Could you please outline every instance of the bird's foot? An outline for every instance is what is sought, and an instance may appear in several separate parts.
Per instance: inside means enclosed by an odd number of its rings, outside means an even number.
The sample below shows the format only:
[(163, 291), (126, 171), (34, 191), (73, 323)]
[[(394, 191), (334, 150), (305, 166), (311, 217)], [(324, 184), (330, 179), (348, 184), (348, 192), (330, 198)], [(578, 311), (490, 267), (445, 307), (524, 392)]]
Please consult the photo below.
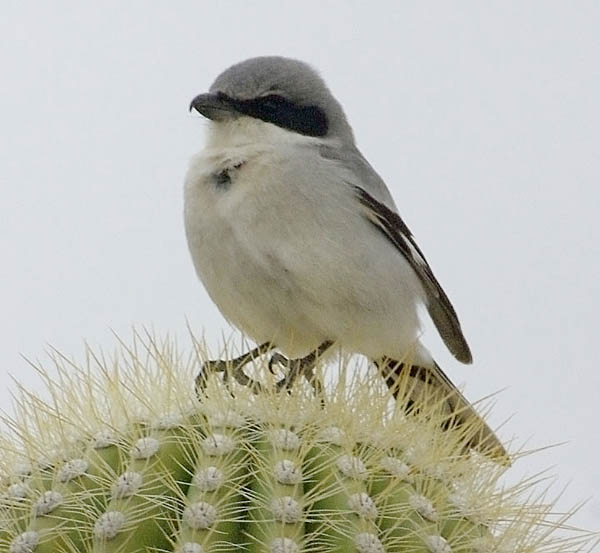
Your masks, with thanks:
[(228, 360), (209, 360), (203, 364), (195, 380), (195, 388), (197, 394), (200, 398), (206, 386), (209, 374), (217, 372), (224, 372), (224, 382), (227, 382), (231, 376), (241, 385), (250, 387), (256, 393), (262, 391), (262, 385), (257, 381), (249, 377), (245, 374), (243, 369), (246, 364), (266, 353), (274, 347), (271, 343), (267, 342), (262, 344), (250, 351), (236, 358)]
[(322, 384), (315, 374), (315, 368), (318, 361), (325, 351), (333, 345), (333, 341), (325, 341), (315, 351), (302, 358), (290, 359), (279, 353), (273, 354), (269, 361), (269, 369), (273, 372), (274, 366), (277, 365), (288, 369), (287, 373), (284, 378), (279, 381), (276, 386), (278, 391), (283, 389), (290, 390), (298, 377), (303, 376), (311, 385), (317, 394), (322, 395)]
[(290, 359), (278, 352), (273, 354), (269, 360), (268, 367), (271, 372), (275, 374), (275, 367), (278, 366), (287, 370), (286, 374), (282, 379), (278, 381), (276, 387), (278, 391), (284, 388), (289, 390), (293, 385), (298, 377), (299, 376), (304, 373), (304, 368), (302, 364), (303, 358)]

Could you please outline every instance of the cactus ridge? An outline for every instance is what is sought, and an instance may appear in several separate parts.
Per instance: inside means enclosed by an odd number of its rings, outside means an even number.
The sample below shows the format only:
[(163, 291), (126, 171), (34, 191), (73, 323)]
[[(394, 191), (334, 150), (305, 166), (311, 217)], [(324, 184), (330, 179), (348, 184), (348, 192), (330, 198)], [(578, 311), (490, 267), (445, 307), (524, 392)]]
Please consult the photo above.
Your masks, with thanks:
[(47, 388), (47, 401), (21, 388), (15, 418), (8, 420), (0, 445), (0, 553), (146, 552), (213, 553), (244, 551), (251, 553), (550, 553), (583, 551), (594, 540), (590, 533), (569, 531), (565, 518), (555, 517), (542, 489), (538, 501), (532, 499), (536, 478), (510, 487), (499, 483), (507, 468), (465, 448), (476, 428), (441, 429), (447, 416), (436, 401), (426, 402), (419, 412), (406, 415), (400, 401), (395, 404), (378, 378), (343, 359), (333, 370), (338, 378), (322, 377), (327, 383), (325, 397), (316, 397), (308, 384), (299, 382), (289, 394), (273, 392), (275, 380), (259, 361), (254, 368), (267, 390), (259, 394), (216, 376), (209, 378), (201, 402), (190, 385), (203, 359), (201, 345), (195, 340), (194, 356), (180, 355), (173, 341), (135, 334), (132, 344), (122, 342), (117, 353), (110, 357), (88, 350), (84, 367), (54, 352), (55, 378), (39, 366)]

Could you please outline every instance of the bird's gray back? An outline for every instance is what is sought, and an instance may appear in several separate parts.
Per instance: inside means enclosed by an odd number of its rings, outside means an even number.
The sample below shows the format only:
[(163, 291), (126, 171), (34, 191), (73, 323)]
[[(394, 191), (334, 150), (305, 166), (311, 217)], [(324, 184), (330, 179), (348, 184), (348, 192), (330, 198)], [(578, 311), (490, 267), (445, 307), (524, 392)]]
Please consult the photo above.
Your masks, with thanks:
[(336, 162), (346, 170), (346, 174), (350, 174), (354, 181), (348, 184), (361, 187), (376, 199), (385, 205), (390, 209), (397, 212), (397, 208), (389, 190), (383, 180), (369, 163), (356, 146), (343, 144), (338, 145), (328, 144), (319, 145), (319, 152), (322, 157)]

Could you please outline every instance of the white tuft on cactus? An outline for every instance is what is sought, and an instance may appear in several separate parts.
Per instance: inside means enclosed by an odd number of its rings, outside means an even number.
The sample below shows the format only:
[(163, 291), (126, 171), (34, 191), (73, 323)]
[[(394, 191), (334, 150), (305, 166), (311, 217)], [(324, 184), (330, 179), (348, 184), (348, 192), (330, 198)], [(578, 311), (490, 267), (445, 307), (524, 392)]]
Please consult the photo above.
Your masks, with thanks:
[(215, 466), (209, 466), (195, 474), (192, 481), (195, 486), (201, 491), (206, 492), (210, 492), (215, 491), (221, 487), (225, 479), (224, 473)]
[(318, 438), (319, 440), (337, 445), (343, 445), (347, 437), (346, 432), (342, 429), (338, 427), (333, 426), (329, 426), (322, 429), (319, 433)]
[(298, 450), (301, 444), (300, 438), (296, 433), (286, 429), (277, 429), (269, 432), (269, 437), (274, 446), (284, 451), (294, 451)]
[(430, 552), (431, 553), (452, 553), (452, 549), (448, 543), (443, 537), (435, 535), (425, 537), (425, 542)]
[(200, 501), (188, 506), (183, 513), (183, 520), (190, 528), (198, 530), (199, 529), (206, 529), (212, 526), (215, 522), (217, 518), (217, 508), (206, 502)]
[(101, 515), (94, 525), (94, 532), (96, 537), (101, 540), (109, 540), (116, 537), (123, 527), (126, 521), (126, 517), (122, 512), (116, 511), (110, 511)]
[(370, 520), (374, 520), (378, 514), (377, 508), (372, 498), (365, 492), (357, 493), (351, 495), (348, 501), (348, 506), (350, 510), (355, 512), (362, 518)]
[(34, 531), (28, 531), (19, 535), (14, 539), (9, 548), (9, 553), (33, 553), (39, 541), (39, 533)]
[(381, 467), (390, 474), (400, 479), (404, 480), (408, 479), (411, 470), (409, 465), (404, 462), (400, 459), (390, 456), (386, 456), (381, 459), (380, 464)]
[(282, 484), (292, 485), (301, 483), (303, 478), (302, 470), (295, 462), (289, 459), (284, 459), (277, 462), (274, 467), (274, 474), (277, 481)]
[(147, 459), (151, 457), (157, 453), (160, 447), (160, 443), (157, 439), (150, 437), (145, 437), (137, 440), (132, 450), (131, 454), (134, 459)]
[(276, 521), (278, 521), (290, 524), (300, 522), (303, 516), (301, 504), (290, 496), (278, 497), (271, 502), (271, 510)]
[(30, 489), (25, 483), (19, 482), (9, 486), (7, 490), (7, 495), (12, 498), (21, 499), (28, 497), (31, 493)]
[(63, 495), (59, 492), (50, 490), (43, 493), (41, 497), (34, 503), (33, 510), (36, 516), (46, 515), (57, 509), (59, 505), (63, 502)]
[(83, 475), (88, 471), (89, 465), (88, 461), (82, 458), (78, 458), (65, 462), (59, 470), (57, 475), (60, 482), (67, 482), (72, 480)]
[(356, 549), (359, 553), (386, 553), (382, 543), (376, 535), (371, 533), (359, 533), (355, 538), (354, 542)]
[(103, 429), (96, 432), (94, 436), (93, 443), (93, 447), (97, 449), (102, 449), (107, 448), (118, 443), (118, 439), (116, 435), (113, 431), (107, 429)]
[(435, 521), (439, 518), (435, 508), (430, 500), (424, 496), (415, 494), (409, 497), (409, 503), (412, 508), (416, 511), (424, 518), (430, 521)]
[(269, 550), (270, 553), (300, 553), (300, 548), (297, 543), (292, 540), (288, 538), (275, 538), (271, 544)]
[(138, 472), (128, 471), (118, 477), (117, 481), (113, 484), (112, 493), (113, 497), (118, 498), (128, 497), (136, 493), (143, 483), (143, 475)]
[(183, 425), (186, 419), (179, 413), (175, 412), (171, 412), (164, 415), (160, 416), (154, 426), (158, 429), (162, 429), (163, 430), (176, 428)]
[(182, 545), (181, 549), (181, 553), (204, 553), (204, 550), (200, 544), (193, 542), (187, 542)]
[(368, 476), (368, 472), (366, 467), (362, 461), (358, 457), (350, 455), (342, 455), (337, 460), (336, 464), (340, 472), (346, 477), (364, 481)]
[(223, 456), (232, 452), (235, 447), (235, 443), (229, 436), (217, 433), (215, 433), (206, 437), (203, 441), (203, 448), (207, 455), (212, 456)]

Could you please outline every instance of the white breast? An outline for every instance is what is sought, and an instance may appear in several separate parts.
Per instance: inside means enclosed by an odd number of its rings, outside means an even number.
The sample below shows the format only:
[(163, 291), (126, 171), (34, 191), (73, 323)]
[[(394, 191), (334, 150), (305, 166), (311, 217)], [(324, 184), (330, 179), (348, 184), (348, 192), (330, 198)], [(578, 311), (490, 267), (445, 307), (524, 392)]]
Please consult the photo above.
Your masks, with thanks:
[[(306, 354), (325, 340), (339, 341), (351, 350), (371, 356), (396, 355), (414, 343), (418, 330), (416, 307), (420, 286), (412, 270), (401, 255), (364, 219), (348, 186), (353, 177), (330, 160), (322, 159), (314, 145), (319, 139), (304, 137), (258, 121), (242, 118), (235, 124), (213, 124), (206, 149), (193, 159), (185, 183), (185, 223), (188, 242), (196, 270), (210, 296), (227, 319), (257, 341), (273, 341), (288, 355)], [(214, 174), (240, 164), (229, 187), (216, 187)]]
[[(274, 340), (281, 342), (283, 333), (299, 344), (301, 349), (310, 349), (321, 340), (322, 332), (315, 332), (295, 304), (298, 300), (280, 257), (275, 250), (271, 234), (265, 225), (278, 209), (279, 200), (273, 197), (274, 189), (280, 189), (280, 183), (274, 181), (276, 174), (272, 169), (281, 163), (290, 147), (310, 143), (313, 139), (305, 138), (253, 119), (243, 118), (236, 123), (213, 125), (206, 148), (192, 160), (185, 182), (185, 224), (189, 247), (197, 273), (214, 302), (230, 322), (258, 341)], [(216, 187), (214, 175), (230, 169), (232, 181), (229, 187)]]

